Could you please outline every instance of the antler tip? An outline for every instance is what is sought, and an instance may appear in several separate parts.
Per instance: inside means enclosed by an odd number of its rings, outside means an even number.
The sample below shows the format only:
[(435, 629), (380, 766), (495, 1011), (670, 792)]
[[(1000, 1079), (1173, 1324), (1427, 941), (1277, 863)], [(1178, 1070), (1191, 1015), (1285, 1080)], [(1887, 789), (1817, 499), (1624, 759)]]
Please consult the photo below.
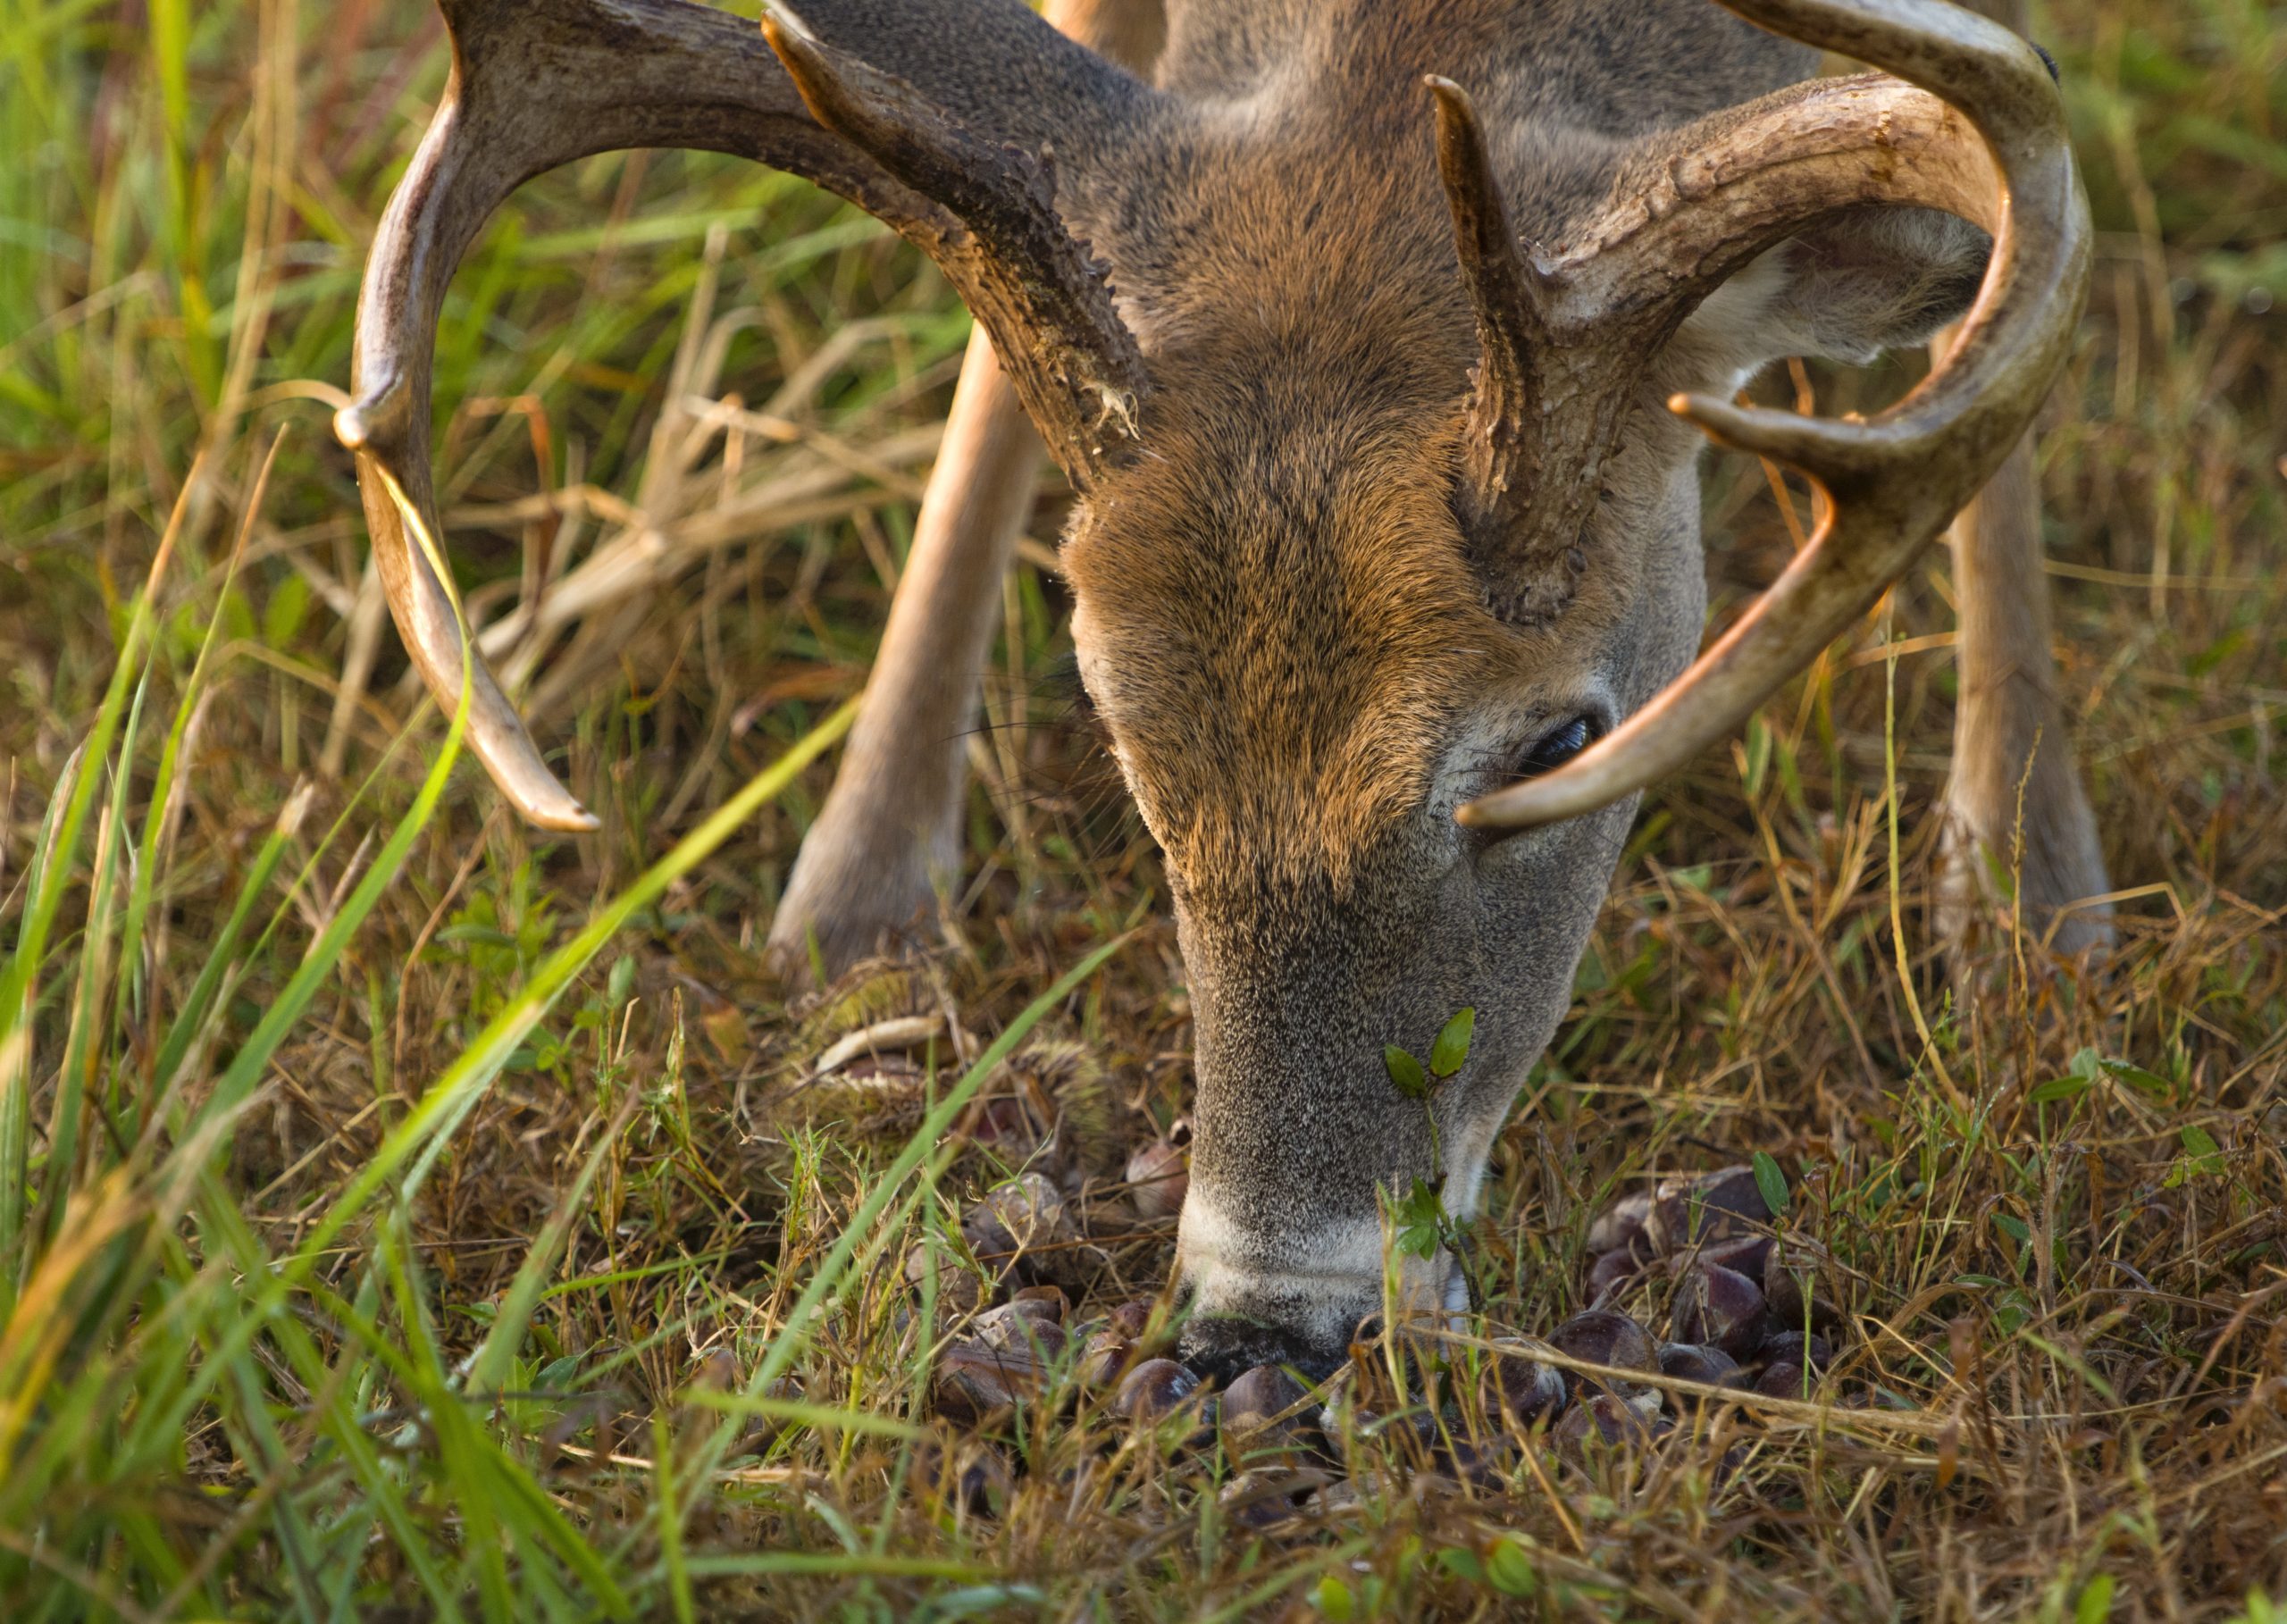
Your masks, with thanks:
[(563, 808), (541, 808), (525, 806), (519, 808), (529, 821), (539, 826), (563, 833), (589, 833), (598, 831), (601, 826), (600, 819), (577, 802), (567, 800)]

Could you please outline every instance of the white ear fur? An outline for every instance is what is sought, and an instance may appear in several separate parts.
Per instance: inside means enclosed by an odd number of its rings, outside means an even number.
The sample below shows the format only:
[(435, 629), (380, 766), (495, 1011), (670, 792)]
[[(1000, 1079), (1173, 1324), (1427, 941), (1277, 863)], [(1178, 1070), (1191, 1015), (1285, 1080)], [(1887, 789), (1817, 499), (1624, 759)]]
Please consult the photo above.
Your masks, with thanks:
[(1773, 349), (1774, 310), (1784, 295), (1788, 275), (1788, 245), (1780, 245), (1761, 255), (1730, 279), (1689, 315), (1671, 341), (1670, 354), (1681, 361), (1691, 376), (1707, 381), (1703, 389), (1719, 398), (1728, 398), (1771, 361), (1790, 352), (1783, 347)]
[(1766, 252), (1706, 300), (1684, 324), (1676, 339), (1693, 366), (1726, 395), (1773, 359), (1804, 355), (1855, 364), (1868, 364), (1886, 350), (1922, 342), (1942, 323), (1959, 315), (1973, 297), (1986, 244), (1982, 231), (1950, 216), (1919, 209), (1867, 208), (1852, 212)]

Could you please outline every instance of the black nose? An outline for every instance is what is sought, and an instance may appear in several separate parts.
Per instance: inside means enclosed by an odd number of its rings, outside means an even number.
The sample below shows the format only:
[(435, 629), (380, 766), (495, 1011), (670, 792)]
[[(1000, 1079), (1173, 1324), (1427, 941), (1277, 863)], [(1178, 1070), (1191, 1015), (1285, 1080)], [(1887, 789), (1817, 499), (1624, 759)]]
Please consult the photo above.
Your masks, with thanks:
[(1291, 1330), (1236, 1316), (1211, 1316), (1192, 1318), (1179, 1335), (1177, 1352), (1181, 1361), (1202, 1377), (1225, 1387), (1247, 1370), (1263, 1365), (1291, 1367), (1308, 1380), (1318, 1381), (1331, 1374), (1346, 1356), (1346, 1348), (1318, 1346)]

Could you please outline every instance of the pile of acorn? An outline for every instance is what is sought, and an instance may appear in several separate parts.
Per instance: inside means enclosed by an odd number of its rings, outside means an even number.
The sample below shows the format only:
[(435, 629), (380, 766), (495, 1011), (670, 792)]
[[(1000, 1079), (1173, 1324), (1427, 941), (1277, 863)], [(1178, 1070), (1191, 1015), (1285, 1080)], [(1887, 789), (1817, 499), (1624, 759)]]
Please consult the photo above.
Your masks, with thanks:
[[(1813, 1243), (1780, 1235), (1750, 1168), (1670, 1179), (1617, 1202), (1589, 1227), (1587, 1307), (1539, 1342), (1502, 1338), (1479, 1359), (1476, 1390), (1461, 1392), (1449, 1360), (1441, 1388), (1445, 1427), (1418, 1401), (1402, 1411), (1436, 1473), (1485, 1482), (1535, 1428), (1547, 1428), (1561, 1454), (1578, 1461), (1596, 1444), (1649, 1443), (1674, 1427), (1666, 1407), (1697, 1396), (1619, 1376), (1596, 1377), (1546, 1362), (1547, 1352), (1626, 1372), (1786, 1399), (1815, 1395), (1834, 1357), (1830, 1339), (1842, 1330), (1833, 1266)], [(995, 1190), (968, 1211), (961, 1227), (972, 1255), (998, 1275), (1006, 1300), (983, 1309), (976, 1277), (915, 1251), (907, 1272), (917, 1285), (935, 1267), (944, 1307), (975, 1316), (941, 1356), (933, 1389), (938, 1413), (959, 1427), (976, 1427), (1041, 1397), (1076, 1343), (1076, 1378), (1129, 1419), (1188, 1425), (1185, 1436), (1219, 1436), (1238, 1474), (1223, 1492), (1233, 1514), (1261, 1526), (1293, 1514), (1306, 1498), (1323, 1511), (1355, 1491), (1338, 1480), (1342, 1432), (1382, 1427), (1374, 1400), (1391, 1401), (1370, 1347), (1353, 1348), (1351, 1372), (1314, 1391), (1280, 1366), (1256, 1366), (1213, 1394), (1190, 1369), (1156, 1351), (1164, 1311), (1145, 1299), (1075, 1322), (1063, 1266), (1077, 1231), (1065, 1201), (1048, 1180), (1034, 1174)], [(1157, 1141), (1130, 1163), (1130, 1199), (1141, 1218), (1169, 1218), (1182, 1203), (1181, 1146)], [(1005, 1469), (981, 1456), (962, 1478), (1005, 1478)], [(1645, 1328), (1664, 1320), (1667, 1341)]]

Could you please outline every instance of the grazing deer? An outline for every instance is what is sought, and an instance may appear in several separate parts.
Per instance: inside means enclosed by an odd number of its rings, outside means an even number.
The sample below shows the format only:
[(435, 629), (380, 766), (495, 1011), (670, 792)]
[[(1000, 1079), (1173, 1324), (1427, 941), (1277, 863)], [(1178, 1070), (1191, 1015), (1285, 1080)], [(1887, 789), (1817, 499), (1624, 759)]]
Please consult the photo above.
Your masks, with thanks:
[[(1936, 0), (1195, 0), (1156, 12), (1068, 3), (1065, 35), (1016, 0), (800, 0), (752, 27), (676, 0), (443, 0), (457, 53), (449, 93), (381, 222), (359, 308), (355, 405), (343, 412), (389, 601), (417, 667), (448, 707), (469, 683), (473, 745), (507, 798), (540, 825), (590, 828), (467, 644), (437, 543), (427, 447), (433, 324), (450, 271), (490, 212), (526, 176), (584, 155), (639, 145), (728, 150), (800, 173), (859, 204), (934, 256), (990, 337), (974, 347), (859, 736), (787, 899), (781, 945), (812, 929), (841, 960), (923, 900), (961, 781), (954, 749), (1031, 478), (1029, 420), (1078, 498), (1061, 548), (1082, 678), (1167, 867), (1196, 1018), (1196, 1137), (1177, 1260), (1194, 1304), (1185, 1352), (1211, 1369), (1284, 1358), (1322, 1367), (1383, 1296), (1382, 1192), (1425, 1177), (1467, 1214), (1504, 1111), (1556, 1025), (1640, 790), (1724, 735), (1873, 603), (2007, 460), (2016, 485), (1986, 497), (2023, 517), (2027, 463), (2011, 456), (2061, 364), (2083, 299), (2090, 233), (2051, 74), (2011, 30)], [(1964, 525), (1964, 663), (1980, 686), (1951, 799), (1964, 864), (2011, 848), (2024, 794), (2020, 904), (2038, 920), (2106, 887), (2053, 698), (2035, 540), (1992, 514)], [(1696, 468), (1701, 433), (1800, 469), (1826, 497), (1819, 531), (1771, 590), (1695, 663), (1705, 607)], [(1924, 384), (1872, 419), (1818, 420), (1731, 404), (1745, 379), (1786, 355), (1858, 360), (1923, 339), (1968, 306), (1956, 339)], [(1448, 1014), (1477, 1009), (1475, 1049), (1426, 1111), (1400, 1101), (1381, 1059), (1386, 1042), (1423, 1051)], [(1443, 1257), (1406, 1267), (1409, 1302), (1452, 1306), (1458, 1274)], [(1823, 47), (1883, 71), (1806, 80)]]

